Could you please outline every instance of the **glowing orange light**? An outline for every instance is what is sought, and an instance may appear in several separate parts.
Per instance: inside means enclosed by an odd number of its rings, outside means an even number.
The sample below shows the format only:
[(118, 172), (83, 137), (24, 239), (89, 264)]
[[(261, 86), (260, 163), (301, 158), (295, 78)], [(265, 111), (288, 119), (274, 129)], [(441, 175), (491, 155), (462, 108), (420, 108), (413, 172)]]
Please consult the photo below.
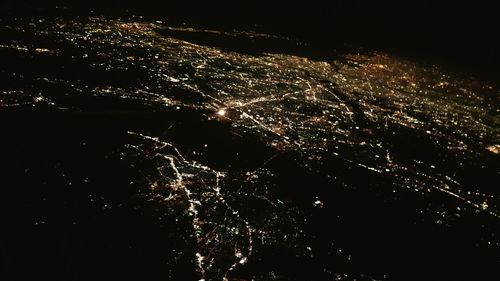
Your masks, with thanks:
[(225, 109), (221, 109), (217, 111), (217, 115), (221, 116), (225, 116), (226, 114), (226, 110)]

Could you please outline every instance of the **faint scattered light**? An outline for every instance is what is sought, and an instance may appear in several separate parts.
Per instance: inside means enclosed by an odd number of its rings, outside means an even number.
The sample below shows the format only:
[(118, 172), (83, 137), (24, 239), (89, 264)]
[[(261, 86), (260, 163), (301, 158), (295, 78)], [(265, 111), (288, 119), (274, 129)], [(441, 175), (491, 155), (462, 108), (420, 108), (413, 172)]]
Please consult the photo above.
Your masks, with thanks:
[(53, 52), (49, 49), (43, 48), (37, 48), (36, 47), (35, 52), (40, 53), (48, 53)]
[(489, 206), (485, 200), (481, 205), (481, 207), (483, 210), (487, 210)]
[(39, 103), (39, 102), (43, 102), (44, 100), (44, 98), (40, 96), (34, 98), (34, 102)]
[(322, 208), (324, 207), (324, 203), (322, 201), (318, 200), (316, 200), (313, 204), (314, 207)]

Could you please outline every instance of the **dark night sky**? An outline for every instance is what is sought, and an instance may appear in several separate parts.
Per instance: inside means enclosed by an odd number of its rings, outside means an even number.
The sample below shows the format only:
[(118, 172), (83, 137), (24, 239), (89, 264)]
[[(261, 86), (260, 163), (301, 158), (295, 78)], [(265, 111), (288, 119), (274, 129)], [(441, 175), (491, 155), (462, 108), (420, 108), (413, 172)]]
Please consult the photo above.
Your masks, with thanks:
[[(260, 1), (208, 1), (198, 0), (176, 1), (143, 0), (135, 1), (103, 0), (72, 1), (66, 0), (48, 0), (44, 1), (24, 0), (5, 0), (0, 4), (3, 16), (26, 14), (61, 15), (87, 14), (91, 12), (116, 16), (138, 14), (180, 23), (184, 22), (206, 28), (243, 29), (253, 29), (296, 37), (324, 48), (335, 48), (346, 43), (426, 59), (453, 66), (462, 70), (482, 73), (492, 78), (500, 76), (496, 66), (500, 57), (497, 52), (499, 48), (496, 38), (499, 24), (494, 3), (485, 4), (480, 1), (469, 1), (465, 4), (460, 1), (418, 1), (414, 0), (397, 2), (377, 1), (350, 1), (344, 0), (322, 1), (315, 0), (303, 1)], [(67, 9), (52, 10), (56, 5), (69, 7)]]

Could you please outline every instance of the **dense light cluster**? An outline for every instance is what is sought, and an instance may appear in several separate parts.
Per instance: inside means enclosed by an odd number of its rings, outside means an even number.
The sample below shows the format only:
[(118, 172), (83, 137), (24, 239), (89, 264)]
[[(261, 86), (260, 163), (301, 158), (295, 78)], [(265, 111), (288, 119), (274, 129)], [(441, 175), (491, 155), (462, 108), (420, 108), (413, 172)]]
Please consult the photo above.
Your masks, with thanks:
[[(251, 55), (198, 45), (174, 38), (165, 37), (156, 31), (166, 27), (157, 23), (109, 21), (97, 18), (78, 22), (59, 22), (37, 26), (26, 26), (25, 32), (32, 32), (38, 36), (52, 36), (48, 46), (0, 45), (0, 48), (42, 56), (71, 56), (77, 66), (93, 69), (103, 76), (91, 79), (57, 73), (47, 73), (33, 78), (34, 83), (45, 85), (60, 84), (67, 89), (67, 95), (88, 95), (129, 100), (147, 105), (159, 106), (174, 110), (186, 109), (199, 110), (209, 120), (228, 123), (235, 135), (256, 136), (277, 153), (292, 151), (302, 154), (303, 168), (320, 167), (324, 158), (332, 157), (348, 165), (357, 167), (390, 179), (396, 185), (423, 195), (438, 192), (456, 201), (457, 208), (454, 214), (444, 215), (443, 220), (468, 211), (485, 213), (500, 218), (499, 199), (495, 196), (462, 184), (446, 166), (449, 161), (472, 161), (477, 155), (486, 153), (497, 154), (500, 141), (500, 110), (498, 106), (499, 91), (492, 85), (446, 73), (442, 69), (379, 53), (344, 55), (333, 61), (320, 61), (292, 55), (267, 53)], [(291, 224), (298, 217), (282, 218), (284, 208), (293, 209), (293, 202), (283, 202), (268, 195), (271, 186), (264, 178), (273, 176), (264, 163), (259, 169), (239, 177), (196, 161), (167, 140), (140, 132), (130, 132), (140, 143), (129, 145), (126, 151), (154, 164), (156, 170), (147, 175), (148, 187), (159, 203), (184, 208), (191, 219), (193, 233), (199, 248), (195, 258), (201, 278), (217, 276), (226, 278), (231, 271), (249, 261), (255, 248), (278, 236), (263, 225), (285, 220)], [(418, 159), (400, 162), (393, 141), (385, 136), (394, 134), (394, 127), (409, 130), (419, 138), (414, 141), (429, 140), (436, 151), (446, 150), (456, 158), (435, 162)], [(50, 92), (33, 92), (28, 88), (13, 88), (0, 91), (0, 106), (5, 107), (46, 105), (64, 110), (79, 108), (51, 96)], [(263, 201), (270, 216), (265, 222), (255, 222), (241, 214), (232, 204), (237, 196), (256, 198)], [(142, 77), (127, 77), (112, 84), (106, 84), (107, 75), (120, 75), (132, 70), (143, 73)], [(320, 209), (327, 203), (317, 199), (310, 204)], [(324, 166), (325, 170), (320, 176), (338, 177)], [(244, 33), (237, 36), (265, 36), (252, 33)], [(230, 187), (233, 181), (238, 181), (238, 188)], [(267, 188), (252, 189), (256, 184)], [(291, 235), (301, 236), (299, 230)]]

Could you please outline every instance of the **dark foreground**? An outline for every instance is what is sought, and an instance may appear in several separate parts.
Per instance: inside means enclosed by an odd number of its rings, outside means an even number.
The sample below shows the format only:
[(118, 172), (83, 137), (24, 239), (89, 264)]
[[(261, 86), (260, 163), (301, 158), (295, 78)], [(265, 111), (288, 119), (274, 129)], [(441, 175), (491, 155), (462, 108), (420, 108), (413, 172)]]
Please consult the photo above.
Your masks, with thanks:
[(5, 20), (0, 23), (0, 140), (2, 205), (1, 264), (6, 280), (154, 280), (500, 280), (500, 130), (499, 91), (496, 85), (450, 73), (440, 68), (381, 53), (346, 53), (312, 54), (306, 45), (286, 38), (246, 32), (223, 32), (183, 28), (168, 28), (166, 23), (134, 20), (119, 21), (102, 18), (83, 18), (76, 20)]

